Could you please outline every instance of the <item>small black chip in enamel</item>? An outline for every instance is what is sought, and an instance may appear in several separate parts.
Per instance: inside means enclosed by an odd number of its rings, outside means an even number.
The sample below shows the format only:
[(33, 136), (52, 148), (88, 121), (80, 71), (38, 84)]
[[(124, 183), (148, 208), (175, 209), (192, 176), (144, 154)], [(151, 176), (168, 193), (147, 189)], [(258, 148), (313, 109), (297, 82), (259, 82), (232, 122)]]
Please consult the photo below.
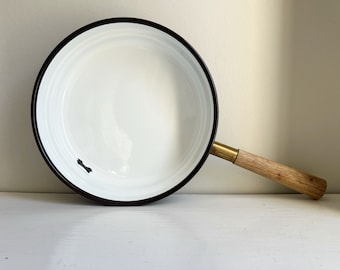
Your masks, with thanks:
[(79, 165), (85, 169), (87, 173), (93, 172), (91, 171), (93, 170), (89, 167), (85, 166), (85, 165), (82, 160), (78, 159), (77, 162)]

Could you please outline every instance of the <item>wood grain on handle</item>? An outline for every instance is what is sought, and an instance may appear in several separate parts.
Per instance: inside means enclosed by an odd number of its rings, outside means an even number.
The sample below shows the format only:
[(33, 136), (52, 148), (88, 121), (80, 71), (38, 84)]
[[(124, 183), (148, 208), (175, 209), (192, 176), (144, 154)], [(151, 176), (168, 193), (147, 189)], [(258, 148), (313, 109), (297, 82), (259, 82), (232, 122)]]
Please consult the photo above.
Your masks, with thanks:
[[(327, 182), (323, 179), (308, 174), (287, 166), (247, 152), (242, 150), (236, 150), (228, 146), (215, 142), (211, 150), (211, 154), (215, 155), (233, 162), (234, 164), (277, 182), (293, 190), (309, 196), (314, 199), (320, 199), (326, 191), (327, 187)], [(230, 156), (230, 151), (233, 152), (237, 151), (237, 155), (235, 155), (233, 160), (226, 158), (226, 154)]]

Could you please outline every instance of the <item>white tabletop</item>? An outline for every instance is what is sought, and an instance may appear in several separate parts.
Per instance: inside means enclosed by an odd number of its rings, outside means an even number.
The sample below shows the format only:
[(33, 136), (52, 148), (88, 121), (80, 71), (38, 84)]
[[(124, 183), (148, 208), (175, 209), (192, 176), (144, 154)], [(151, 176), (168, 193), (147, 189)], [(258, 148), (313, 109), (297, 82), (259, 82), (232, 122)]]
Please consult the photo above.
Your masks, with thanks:
[(301, 195), (191, 195), (177, 194), (150, 205), (138, 207), (110, 207), (97, 205), (75, 194), (42, 194), (0, 193), (0, 270), (16, 269), (70, 269), (74, 270), (101, 269), (241, 269), (340, 269), (340, 195), (326, 195), (321, 201), (313, 201)]

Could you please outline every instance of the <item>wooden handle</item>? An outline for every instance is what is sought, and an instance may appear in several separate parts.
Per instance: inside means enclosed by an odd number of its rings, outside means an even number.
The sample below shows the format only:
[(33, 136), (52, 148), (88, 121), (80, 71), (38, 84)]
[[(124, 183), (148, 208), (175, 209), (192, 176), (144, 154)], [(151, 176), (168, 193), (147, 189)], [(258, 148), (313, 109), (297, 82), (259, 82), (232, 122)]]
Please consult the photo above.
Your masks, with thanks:
[[(233, 162), (234, 164), (275, 181), (293, 190), (309, 196), (314, 199), (320, 199), (326, 191), (327, 187), (327, 182), (322, 179), (294, 169), (282, 164), (277, 163), (267, 159), (247, 152), (242, 150), (236, 150), (233, 148), (215, 142), (210, 153)], [(234, 155), (234, 159), (225, 158), (225, 152), (230, 153), (229, 152), (233, 152), (237, 151), (237, 155)]]

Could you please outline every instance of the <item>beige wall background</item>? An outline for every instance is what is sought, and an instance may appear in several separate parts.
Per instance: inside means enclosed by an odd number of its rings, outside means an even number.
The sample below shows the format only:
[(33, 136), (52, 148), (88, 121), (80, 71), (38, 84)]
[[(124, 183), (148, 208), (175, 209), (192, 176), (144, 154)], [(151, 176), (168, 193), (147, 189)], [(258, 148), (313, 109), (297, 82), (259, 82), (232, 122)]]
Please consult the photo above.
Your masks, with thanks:
[[(164, 0), (102, 0), (92, 1), (62, 0), (56, 1), (34, 0), (2, 0), (0, 13), (0, 191), (69, 192), (67, 188), (51, 173), (41, 157), (35, 144), (31, 129), (30, 116), (30, 100), (35, 78), (44, 60), (57, 43), (74, 30), (86, 24), (103, 18), (123, 16), (138, 17), (155, 21), (172, 29), (181, 35), (195, 47), (207, 64), (215, 81), (220, 103), (220, 117), (217, 140), (230, 145), (265, 156), (323, 177), (329, 180), (329, 192), (340, 192), (340, 1), (334, 0), (189, 0), (178, 1)], [(248, 193), (287, 192), (288, 190), (274, 183), (245, 171), (211, 155), (197, 176), (184, 188), (181, 192)]]

